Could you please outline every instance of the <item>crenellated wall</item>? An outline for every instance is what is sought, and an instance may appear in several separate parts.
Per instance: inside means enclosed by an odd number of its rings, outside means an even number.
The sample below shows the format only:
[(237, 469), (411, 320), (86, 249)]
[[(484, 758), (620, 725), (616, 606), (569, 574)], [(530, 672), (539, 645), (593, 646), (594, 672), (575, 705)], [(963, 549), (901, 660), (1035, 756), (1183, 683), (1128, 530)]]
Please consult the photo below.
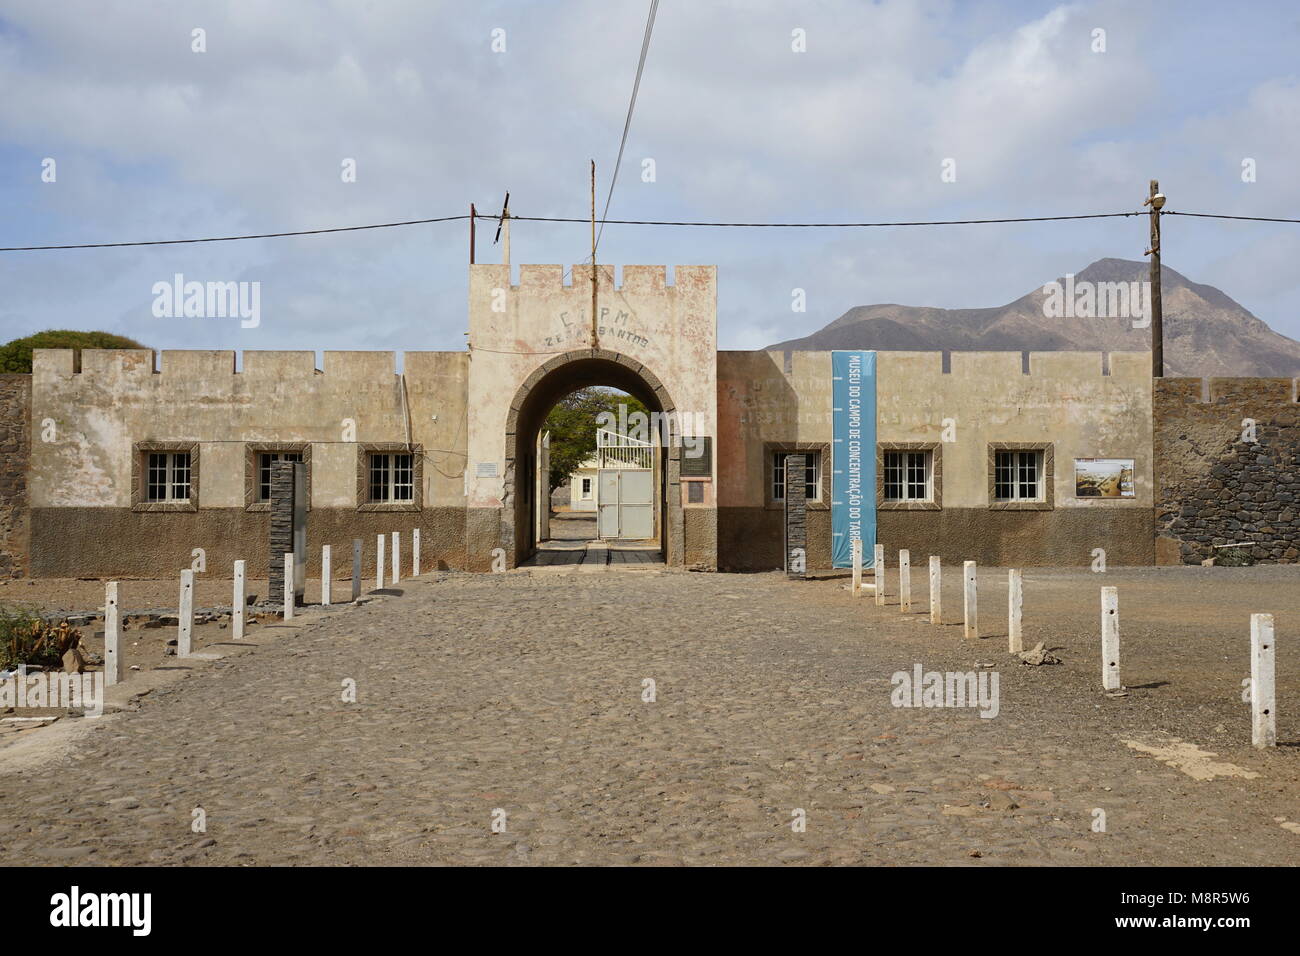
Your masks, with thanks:
[[(921, 352), (877, 352), (877, 441), (881, 444), (933, 444), (939, 466), (940, 508), (902, 509), (878, 502), (878, 539), (892, 556), (901, 548), (954, 561), (970, 559), (993, 565), (1089, 565), (1098, 546), (1113, 564), (1151, 563), (1153, 490), (1149, 353), (1041, 352)], [(826, 461), (832, 441), (831, 352), (719, 352), (720, 449), (729, 466), (719, 485), (720, 545), (724, 566), (753, 569), (780, 567), (781, 509), (768, 492), (772, 451), (821, 449)], [(1022, 510), (996, 506), (990, 499), (989, 462), (991, 444), (1048, 445), (1052, 466), (1051, 507)], [(1073, 462), (1075, 458), (1133, 458), (1136, 496), (1125, 500), (1075, 497)], [(824, 477), (823, 501), (808, 503), (809, 567), (830, 566), (829, 479)]]
[[(715, 438), (716, 275), (713, 267), (679, 266), (670, 279), (664, 266), (626, 266), (619, 284), (610, 266), (596, 270), (596, 328), (592, 333), (592, 266), (575, 265), (569, 285), (560, 266), (522, 266), (518, 285), (511, 285), (509, 267), (483, 265), (470, 270), (470, 339), (465, 353), (405, 352), (399, 376), (393, 352), (325, 352), (318, 370), (314, 351), (244, 352), (210, 351), (86, 350), (77, 370), (67, 350), (38, 350), (34, 359), (32, 420), (50, 422), (53, 439), (34, 448), (30, 469), (33, 574), (45, 575), (157, 575), (188, 565), (190, 551), (201, 546), (214, 566), (244, 557), (252, 574), (260, 573), (268, 518), (251, 497), (254, 444), (303, 445), (309, 449), (311, 551), (327, 541), (343, 548), (354, 535), (371, 540), (379, 531), (408, 530), (421, 519), (426, 560), (476, 570), (492, 569), (500, 549), (516, 557), (515, 518), (528, 505), (514, 490), (521, 429), (537, 427), (541, 404), (583, 384), (625, 385), (657, 406), (690, 416), (692, 438)], [(716, 568), (716, 459), (686, 503), (677, 450), (665, 456), (661, 533), (671, 564), (707, 569)], [(364, 445), (411, 442), (422, 452), (422, 501), (418, 519), (364, 504), (359, 462)], [(164, 506), (140, 501), (142, 443), (189, 443), (196, 458), (193, 501)], [(530, 418), (520, 420), (521, 407), (532, 393)], [(600, 381), (602, 370), (613, 372), (615, 381)]]
[(1156, 381), (1154, 393), (1154, 447), (1158, 465), (1156, 494), (1157, 556), (1161, 564), (1198, 563), (1214, 554), (1216, 545), (1243, 543), (1255, 561), (1296, 564), (1300, 554), (1300, 379), (1226, 378), (1173, 378)]
[[(568, 285), (561, 266), (522, 266), (515, 286), (507, 266), (471, 266), (468, 352), (402, 352), (333, 352), (287, 351), (84, 350), (78, 370), (70, 350), (36, 350), (32, 376), (0, 376), (0, 575), (170, 577), (201, 547), (213, 569), (244, 558), (253, 576), (264, 574), (269, 514), (255, 499), (254, 461), (261, 445), (304, 447), (309, 463), (309, 547), (315, 561), (323, 543), (346, 555), (353, 537), (363, 537), (370, 574), (375, 534), (422, 528), (424, 565), (489, 571), (502, 554), (517, 560), (531, 547), (535, 436), (549, 406), (576, 386), (611, 385), (690, 420), (689, 435), (713, 440), (707, 474), (689, 475), (679, 448), (663, 455), (660, 536), (671, 566), (762, 571), (781, 567), (782, 505), (772, 494), (774, 452), (819, 455), (821, 492), (806, 503), (808, 567), (830, 566), (833, 425), (831, 352), (716, 352), (716, 272), (709, 268), (641, 266), (597, 269), (595, 343), (592, 339), (591, 266), (575, 266)], [(923, 447), (933, 456), (934, 501), (890, 503), (876, 487), (878, 536), (892, 562), (898, 550), (990, 565), (1090, 565), (1100, 548), (1111, 565), (1199, 561), (1216, 545), (1247, 538), (1257, 560), (1300, 561), (1300, 412), (1294, 379), (1151, 380), (1148, 353), (1018, 352), (880, 352), (877, 356), (877, 466), (889, 446)], [(196, 455), (193, 499), (164, 505), (140, 500), (142, 443), (178, 443)], [(418, 501), (392, 507), (365, 501), (365, 453), (399, 448), (416, 450)], [(1041, 450), (1049, 479), (1043, 501), (993, 501), (991, 460), (1002, 445)], [(1087, 458), (1132, 459), (1134, 495), (1123, 499), (1076, 494), (1074, 460)], [(350, 562), (335, 560), (339, 575), (350, 574)]]
[[(267, 514), (248, 505), (247, 442), (305, 443), (310, 445), (312, 552), (327, 542), (350, 554), (350, 538), (413, 528), (413, 515), (358, 512), (358, 443), (412, 443), (423, 448), (424, 560), (464, 567), (467, 354), (406, 351), (399, 377), (394, 352), (325, 352), (319, 371), (312, 351), (246, 351), (239, 372), (233, 351), (164, 351), (157, 357), (149, 350), (84, 350), (77, 373), (70, 350), (34, 351), (32, 419), (43, 438), (33, 444), (29, 479), (33, 575), (155, 575), (188, 566), (191, 548), (205, 547), (209, 563), (225, 566), (238, 557), (249, 561), (249, 574), (263, 573)], [(197, 506), (193, 511), (151, 514), (132, 509), (137, 442), (195, 442), (198, 451)]]
[[(670, 400), (677, 412), (691, 415), (699, 437), (716, 438), (716, 268), (712, 266), (676, 266), (669, 284), (666, 266), (623, 266), (621, 283), (616, 283), (613, 265), (596, 269), (595, 329), (592, 320), (592, 265), (573, 265), (568, 285), (561, 265), (521, 265), (516, 286), (506, 265), (473, 265), (469, 277), (469, 521), (485, 530), (498, 527), (511, 563), (528, 551), (527, 509), (520, 490), (527, 485), (528, 449), (536, 423), (525, 404), (538, 386), (549, 400), (582, 385), (603, 384), (645, 393), (651, 408)], [(669, 461), (665, 479), (668, 564), (712, 569), (716, 567), (717, 541), (715, 479), (703, 480), (699, 502), (686, 501), (676, 459)]]
[[(880, 506), (877, 533), (891, 555), (905, 547), (915, 554), (941, 556), (946, 564), (969, 560), (996, 566), (1091, 566), (1100, 548), (1108, 565), (1153, 564), (1153, 478), (1150, 352), (960, 352), (948, 354), (949, 371), (944, 372), (942, 352), (881, 352), (878, 357), (878, 439), (879, 443), (936, 442), (942, 469), (942, 509), (917, 511)], [(1050, 507), (1013, 508), (993, 503), (990, 485), (991, 449), (997, 443), (1044, 447), (1051, 479)], [(1134, 498), (1076, 497), (1074, 461), (1080, 458), (1133, 459)]]

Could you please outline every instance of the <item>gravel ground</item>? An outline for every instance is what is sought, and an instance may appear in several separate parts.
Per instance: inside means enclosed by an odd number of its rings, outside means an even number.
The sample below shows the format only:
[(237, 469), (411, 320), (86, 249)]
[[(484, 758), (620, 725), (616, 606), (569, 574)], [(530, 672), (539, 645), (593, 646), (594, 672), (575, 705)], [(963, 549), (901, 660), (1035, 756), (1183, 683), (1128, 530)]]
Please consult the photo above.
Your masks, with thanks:
[[(982, 640), (962, 641), (958, 569), (946, 573), (944, 626), (927, 622), (924, 574), (916, 574), (914, 614), (846, 592), (843, 579), (792, 582), (777, 574), (731, 575), (645, 570), (426, 575), (358, 607), (306, 615), (296, 627), (267, 622), (238, 656), (193, 664), (188, 677), (151, 690), (132, 712), (91, 720), (69, 719), (22, 735), (26, 746), (76, 725), (76, 745), (19, 774), (1, 746), (0, 864), (100, 863), (305, 864), (593, 864), (1294, 865), (1300, 861), (1300, 658), (1289, 639), (1300, 619), (1300, 567), (1025, 571), (1025, 644), (1046, 641), (1064, 663), (1030, 668), (1009, 657), (1005, 640), (1005, 571), (981, 571)], [(998, 716), (982, 720), (972, 708), (899, 708), (890, 703), (893, 673), (968, 670), (985, 663), (999, 678)], [(1248, 675), (1249, 613), (1277, 615), (1279, 748), (1253, 750), (1240, 682)], [(1100, 691), (1098, 590), (1103, 583), (1119, 587), (1126, 698), (1107, 699)], [(194, 809), (206, 812), (206, 833), (190, 829)], [(356, 681), (356, 703), (340, 699), (347, 681)], [(655, 701), (643, 701), (645, 679), (654, 680)]]

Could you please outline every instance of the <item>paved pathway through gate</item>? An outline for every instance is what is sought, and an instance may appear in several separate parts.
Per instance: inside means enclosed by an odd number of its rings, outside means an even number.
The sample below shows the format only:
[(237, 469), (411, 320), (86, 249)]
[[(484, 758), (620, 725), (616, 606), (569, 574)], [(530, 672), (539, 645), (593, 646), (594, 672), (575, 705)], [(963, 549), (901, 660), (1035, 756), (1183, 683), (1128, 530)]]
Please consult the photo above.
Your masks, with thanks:
[(577, 513), (554, 513), (550, 519), (551, 538), (541, 543), (536, 554), (522, 565), (526, 568), (545, 568), (556, 567), (579, 568), (585, 571), (630, 567), (644, 568), (665, 566), (663, 555), (656, 544), (641, 541), (601, 540), (598, 536), (596, 518), (592, 515)]

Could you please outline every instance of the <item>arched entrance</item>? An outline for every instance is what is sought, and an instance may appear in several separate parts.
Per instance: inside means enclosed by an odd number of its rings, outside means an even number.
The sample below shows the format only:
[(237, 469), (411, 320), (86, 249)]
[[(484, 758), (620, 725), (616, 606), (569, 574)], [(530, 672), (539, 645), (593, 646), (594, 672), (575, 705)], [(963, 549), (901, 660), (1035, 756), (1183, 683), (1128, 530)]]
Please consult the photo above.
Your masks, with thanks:
[[(502, 542), (515, 567), (533, 554), (537, 546), (533, 515), (537, 482), (536, 439), (547, 414), (560, 398), (579, 388), (593, 386), (613, 387), (636, 397), (651, 410), (674, 419), (677, 407), (656, 375), (640, 363), (624, 354), (602, 349), (580, 349), (557, 355), (530, 374), (514, 395), (506, 421), (504, 478), (502, 501)], [(662, 464), (659, 536), (667, 565), (682, 566), (684, 549), (680, 481), (680, 442), (673, 439), (661, 451)]]

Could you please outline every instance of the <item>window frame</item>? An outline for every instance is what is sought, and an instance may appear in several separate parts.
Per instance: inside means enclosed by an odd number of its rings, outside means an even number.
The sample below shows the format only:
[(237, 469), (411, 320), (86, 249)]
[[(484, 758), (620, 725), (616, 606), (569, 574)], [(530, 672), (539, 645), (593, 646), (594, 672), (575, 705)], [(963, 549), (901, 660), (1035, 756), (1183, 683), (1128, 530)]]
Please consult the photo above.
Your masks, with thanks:
[(311, 511), (312, 487), (312, 444), (308, 442), (247, 442), (245, 446), (244, 471), (244, 499), (246, 512), (269, 512), (271, 508), (271, 501), (260, 498), (261, 470), (261, 455), (266, 454), (275, 454), (296, 453), (301, 454), (306, 473), (306, 493), (307, 509)]
[[(144, 453), (147, 458), (144, 492), (144, 497), (146, 501), (171, 503), (184, 500), (188, 502), (191, 482), (192, 465), (189, 453), (185, 451), (153, 451)], [(152, 492), (156, 485), (163, 491), (162, 496), (155, 496)], [(161, 481), (155, 481), (155, 468), (161, 471)], [(183, 488), (184, 494), (176, 494), (178, 488)], [(180, 459), (184, 459), (182, 468)], [(183, 477), (177, 472), (183, 472)], [(153, 460), (160, 459), (158, 463)]]
[[(821, 501), (821, 480), (822, 467), (820, 451), (772, 451), (772, 466), (771, 470), (772, 480), (769, 492), (773, 501), (785, 502), (785, 458), (791, 455), (803, 455), (805, 459), (805, 502), (812, 503)], [(808, 488), (813, 489), (815, 494), (808, 494)], [(811, 478), (807, 473), (810, 468), (812, 472)]]
[(994, 484), (995, 500), (1005, 502), (1044, 501), (1044, 480), (1041, 452), (1033, 450), (1000, 450), (995, 452), (995, 469)]
[[(1053, 443), (1013, 442), (992, 442), (988, 444), (987, 467), (987, 483), (988, 505), (991, 510), (1013, 510), (1038, 511), (1054, 509), (1054, 485), (1055, 481), (1054, 448)], [(1000, 453), (1036, 453), (1039, 464), (1038, 482), (1040, 489), (1039, 497), (1032, 499), (1017, 498), (1003, 499), (997, 497), (997, 458)], [(1018, 459), (1013, 466), (1013, 484), (1019, 485), (1019, 473), (1020, 464)]]
[[(188, 441), (139, 441), (134, 443), (132, 451), (131, 508), (134, 512), (156, 512), (161, 513), (192, 512), (198, 510), (200, 465), (199, 442)], [(170, 494), (174, 481), (172, 477), (175, 457), (179, 455), (188, 455), (188, 495), (182, 498), (150, 499), (148, 491), (152, 468), (150, 457), (158, 454), (167, 455), (167, 485)]]
[(776, 459), (777, 454), (800, 454), (818, 456), (815, 486), (819, 496), (806, 498), (806, 508), (813, 510), (828, 510), (831, 496), (831, 470), (828, 466), (831, 452), (829, 443), (811, 442), (765, 442), (763, 446), (764, 466), (764, 489), (763, 493), (764, 507), (768, 510), (781, 510), (785, 507), (784, 497), (775, 497)]
[[(360, 512), (417, 512), (423, 510), (423, 445), (416, 443), (409, 444), (402, 442), (384, 442), (380, 443), (357, 443), (356, 510)], [(371, 500), (371, 461), (373, 455), (409, 455), (411, 459), (410, 469), (411, 499)], [(397, 486), (395, 482), (396, 470), (392, 467), (390, 458), (387, 482), (390, 491)]]
[[(384, 451), (368, 453), (368, 478), (367, 487), (368, 503), (377, 504), (408, 503), (414, 499), (413, 465), (413, 453), (404, 451)], [(376, 498), (376, 486), (381, 487), (382, 495)], [(403, 495), (398, 492), (404, 489), (410, 489), (408, 494)], [(404, 476), (407, 480), (399, 480), (399, 476)], [(377, 472), (380, 480), (376, 481)]]
[[(878, 442), (876, 449), (876, 510), (904, 510), (919, 511), (942, 510), (943, 463), (942, 442)], [(928, 463), (927, 475), (928, 497), (924, 499), (892, 499), (886, 497), (886, 465), (888, 454), (924, 453), (927, 457)]]

